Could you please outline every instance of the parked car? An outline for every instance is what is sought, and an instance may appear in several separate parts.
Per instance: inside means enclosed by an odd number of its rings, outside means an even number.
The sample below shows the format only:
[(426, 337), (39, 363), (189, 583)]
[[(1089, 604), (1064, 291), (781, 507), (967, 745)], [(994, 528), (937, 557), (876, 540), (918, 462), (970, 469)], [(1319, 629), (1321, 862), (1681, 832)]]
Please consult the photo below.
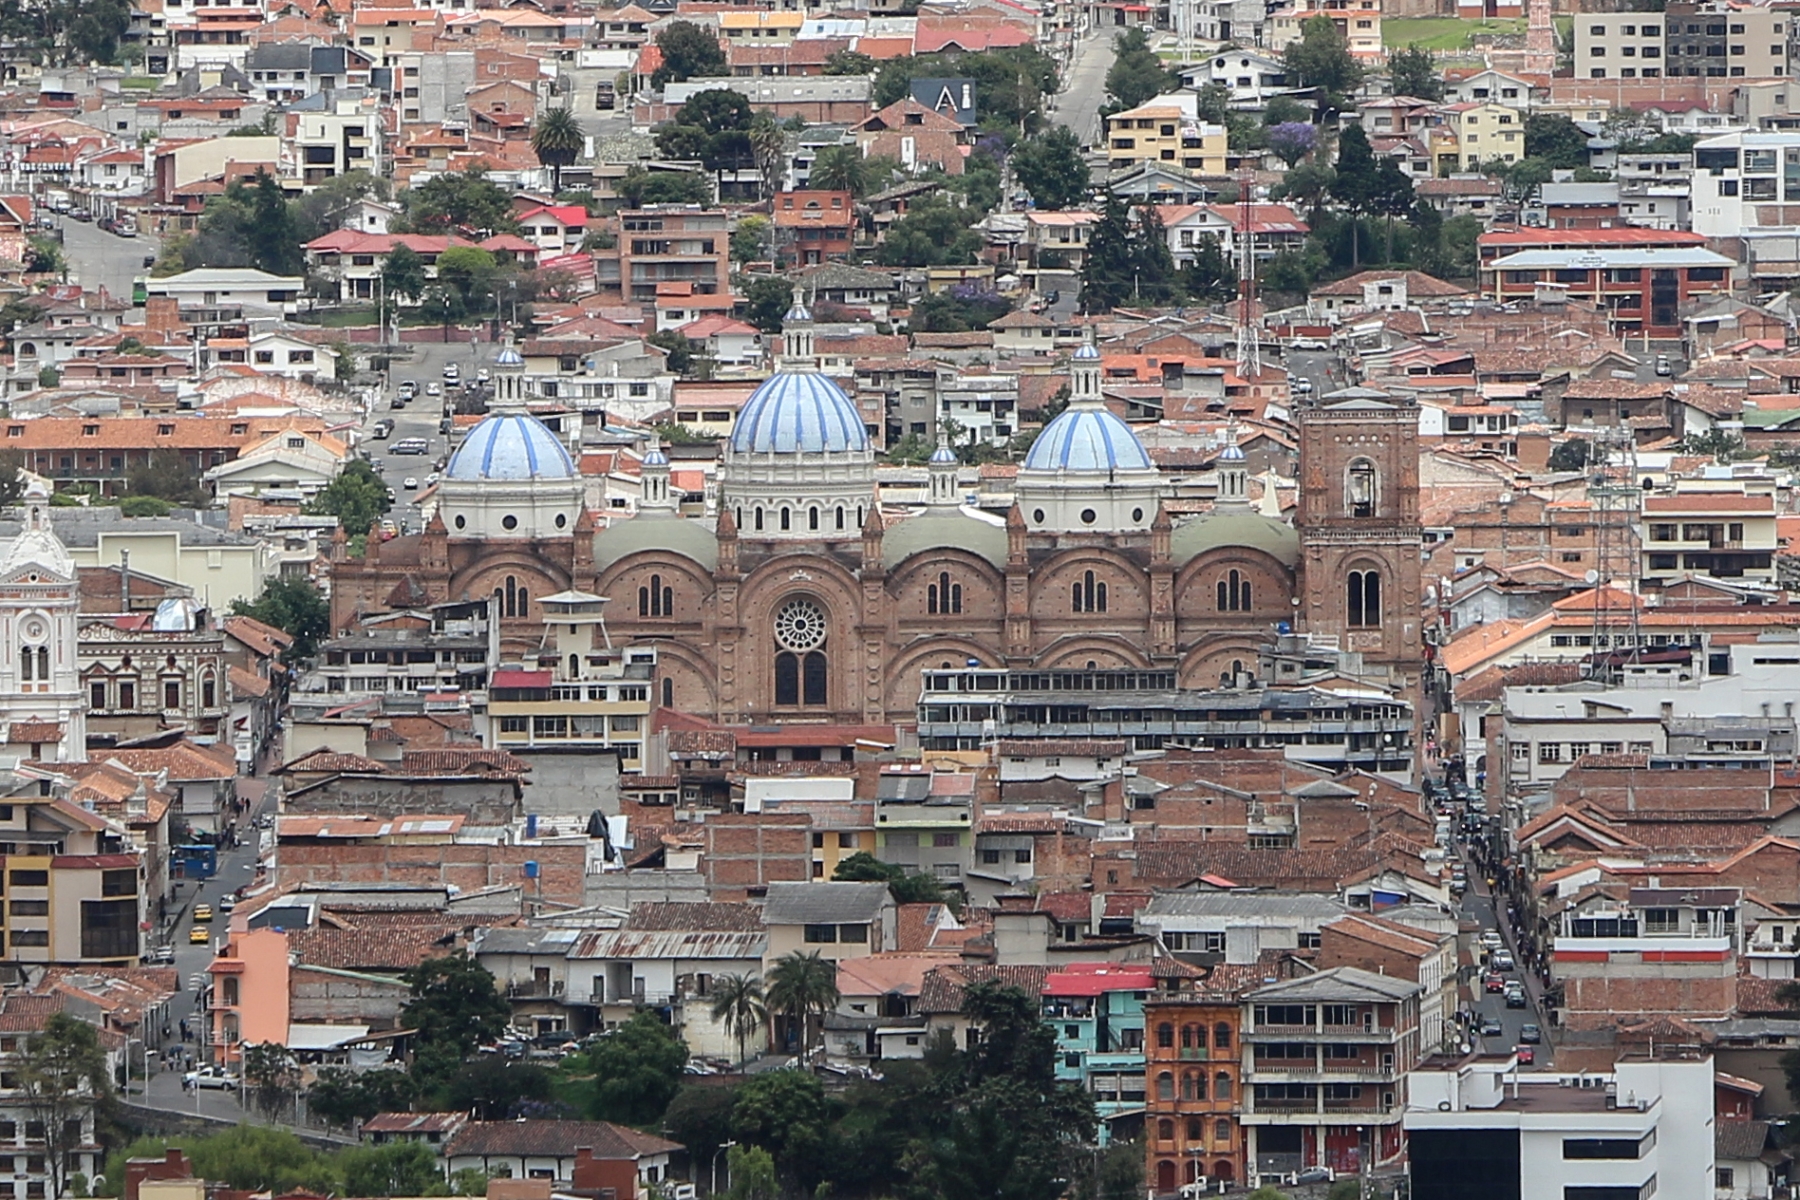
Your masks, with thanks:
[(1332, 1168), (1324, 1166), (1312, 1166), (1304, 1169), (1294, 1174), (1291, 1181), (1294, 1185), (1333, 1182), (1335, 1178), (1335, 1173)]
[(239, 1079), (222, 1068), (208, 1066), (184, 1074), (184, 1083), (191, 1089), (204, 1089), (234, 1091), (239, 1087)]
[(1655, 372), (1657, 376), (1666, 377), (1672, 375), (1672, 369), (1670, 361), (1667, 355), (1659, 354), (1655, 360)]
[(1314, 338), (1302, 337), (1294, 340), (1291, 344), (1293, 349), (1303, 351), (1326, 351), (1330, 348), (1328, 343), (1322, 340)]
[(151, 965), (168, 965), (174, 963), (175, 949), (174, 945), (161, 945), (151, 949), (145, 956), (146, 962)]
[(1527, 1044), (1539, 1044), (1543, 1040), (1540, 1026), (1535, 1023), (1523, 1023), (1520, 1029), (1520, 1042)]

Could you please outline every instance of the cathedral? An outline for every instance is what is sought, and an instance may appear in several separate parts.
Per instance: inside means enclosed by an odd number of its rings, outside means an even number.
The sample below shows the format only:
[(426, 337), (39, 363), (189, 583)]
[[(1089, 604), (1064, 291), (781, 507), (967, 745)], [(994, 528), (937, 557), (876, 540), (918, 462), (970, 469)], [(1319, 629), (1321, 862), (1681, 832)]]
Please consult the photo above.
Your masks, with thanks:
[(69, 553), (52, 528), (49, 513), (50, 490), (41, 479), (30, 478), (20, 502), (25, 514), (21, 532), (8, 542), (0, 542), (0, 718), (8, 751), (21, 757), (61, 763), (86, 762), (86, 705), (77, 657), (80, 596), (77, 572)]
[[(1176, 524), (1161, 504), (1165, 481), (1131, 428), (1102, 404), (1100, 354), (1090, 343), (1073, 355), (1070, 404), (1041, 431), (1017, 473), (1014, 504), (1004, 517), (965, 504), (954, 454), (943, 447), (930, 459), (928, 503), (902, 511), (876, 499), (876, 452), (853, 401), (815, 365), (811, 317), (797, 299), (786, 320), (777, 371), (746, 400), (720, 461), (717, 502), (705, 518), (682, 516), (670, 488), (668, 457), (653, 449), (642, 462), (642, 502), (636, 515), (601, 525), (584, 507), (577, 465), (554, 434), (525, 411), (518, 355), (509, 349), (496, 361), (496, 403), (451, 457), (439, 485), (439, 507), (423, 533), (368, 546), (365, 558), (350, 557), (340, 535), (332, 557), (332, 621), (340, 632), (377, 613), (492, 595), (507, 659), (536, 658), (545, 634), (536, 599), (573, 591), (607, 597), (605, 631), (614, 646), (655, 645), (660, 703), (723, 722), (911, 722), (923, 669), (975, 664), (1021, 668), (1172, 668), (1183, 687), (1214, 688), (1255, 674), (1258, 652), (1281, 628), (1330, 637), (1361, 656), (1363, 675), (1415, 695), (1421, 669), (1417, 411), (1379, 393), (1354, 388), (1299, 411), (1301, 493), (1294, 523), (1258, 514), (1248, 501), (1243, 453), (1233, 445), (1222, 451), (1214, 511)], [(597, 638), (593, 663), (557, 660), (558, 681), (597, 667), (606, 647)]]

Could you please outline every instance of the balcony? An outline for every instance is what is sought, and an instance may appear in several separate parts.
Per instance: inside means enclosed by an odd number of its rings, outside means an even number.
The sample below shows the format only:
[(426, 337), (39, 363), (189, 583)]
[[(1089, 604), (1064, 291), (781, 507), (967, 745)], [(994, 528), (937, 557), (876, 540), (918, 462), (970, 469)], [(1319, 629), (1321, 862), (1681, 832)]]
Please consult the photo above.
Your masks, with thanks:
[(548, 999), (562, 996), (566, 987), (562, 981), (525, 981), (510, 983), (507, 987), (506, 994), (509, 999)]

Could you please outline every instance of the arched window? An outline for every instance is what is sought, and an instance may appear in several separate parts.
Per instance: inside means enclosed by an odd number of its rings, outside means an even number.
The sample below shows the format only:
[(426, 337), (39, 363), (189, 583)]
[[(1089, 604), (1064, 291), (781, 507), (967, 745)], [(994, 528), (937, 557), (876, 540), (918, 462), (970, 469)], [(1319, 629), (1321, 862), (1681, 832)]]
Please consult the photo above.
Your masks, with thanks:
[[(1173, 1074), (1165, 1070), (1156, 1077), (1157, 1099), (1163, 1101), (1170, 1101), (1175, 1099), (1175, 1084)], [(1166, 1138), (1172, 1136), (1171, 1133), (1162, 1135)]]
[(213, 676), (207, 675), (202, 678), (202, 706), (209, 709), (215, 707), (217, 698), (216, 682)]
[(1098, 580), (1093, 570), (1084, 571), (1082, 578), (1072, 584), (1072, 611), (1079, 613), (1103, 613), (1107, 611), (1107, 583)]
[(1221, 1071), (1216, 1074), (1214, 1080), (1214, 1100), (1230, 1100), (1232, 1093), (1232, 1080), (1228, 1073)]
[(572, 680), (578, 680), (581, 676), (580, 661), (579, 655), (572, 653), (568, 659), (568, 677)]
[(1188, 1117), (1187, 1122), (1187, 1140), (1191, 1143), (1201, 1143), (1204, 1139), (1204, 1121), (1198, 1117)]
[(1224, 1050), (1230, 1049), (1232, 1044), (1232, 1028), (1228, 1023), (1220, 1022), (1214, 1026), (1214, 1044), (1216, 1048)]
[(816, 505), (808, 508), (809, 530), (815, 531), (819, 529), (819, 511)]
[(845, 529), (846, 519), (845, 509), (842, 505), (836, 506), (835, 515), (836, 529), (841, 530)]
[(664, 585), (659, 574), (652, 574), (647, 587), (639, 587), (639, 606), (640, 616), (653, 617), (668, 617), (673, 616), (672, 587)]
[(1204, 1049), (1204, 1035), (1199, 1032), (1199, 1027), (1192, 1024), (1182, 1026), (1181, 1035), (1181, 1045), (1183, 1049), (1191, 1049), (1198, 1045)]
[(50, 651), (47, 645), (38, 646), (37, 654), (38, 658), (38, 676), (40, 681), (47, 681), (51, 680)]
[(962, 589), (960, 583), (953, 583), (948, 572), (940, 572), (937, 582), (928, 586), (928, 614), (959, 614), (962, 610)]
[(797, 656), (790, 652), (781, 652), (775, 658), (775, 704), (779, 706), (792, 706), (799, 704), (799, 666)]
[(1204, 1165), (1198, 1158), (1191, 1158), (1186, 1162), (1185, 1170), (1186, 1182), (1191, 1183), (1199, 1182), (1204, 1173)]
[(1352, 627), (1378, 627), (1382, 620), (1381, 580), (1378, 571), (1350, 571), (1347, 580), (1347, 624)]
[(1174, 1122), (1170, 1119), (1165, 1118), (1158, 1121), (1158, 1136), (1160, 1141), (1174, 1141)]
[(505, 577), (503, 589), (503, 617), (518, 617), (518, 594), (516, 577), (510, 575)]
[[(1222, 1118), (1215, 1121), (1214, 1139), (1222, 1148), (1229, 1145), (1231, 1140), (1231, 1121)], [(1228, 1174), (1224, 1172), (1219, 1172), (1221, 1178), (1229, 1178)]]
[(828, 662), (826, 654), (827, 622), (825, 611), (814, 600), (796, 598), (787, 602), (775, 615), (774, 635), (778, 650), (775, 663), (775, 701), (777, 705), (824, 706), (828, 701)]
[(859, 530), (865, 522), (864, 507), (859, 505), (856, 510), (856, 517)]
[(791, 517), (790, 510), (784, 507), (780, 510), (779, 521), (779, 526), (781, 531), (791, 531)]
[(1157, 1161), (1157, 1179), (1156, 1190), (1161, 1193), (1170, 1193), (1175, 1191), (1177, 1170), (1175, 1162), (1167, 1159)]
[(36, 656), (34, 647), (28, 645), (22, 647), (21, 656), (20, 679), (27, 682), (33, 681), (34, 677)]
[(1183, 1076), (1182, 1082), (1183, 1100), (1206, 1100), (1206, 1082), (1204, 1074), (1197, 1071), (1186, 1071)]
[(1158, 1025), (1156, 1035), (1158, 1047), (1165, 1049), (1174, 1047), (1174, 1025), (1166, 1022)]
[(673, 707), (673, 679), (665, 676), (661, 681), (661, 706), (666, 707)]
[(529, 594), (527, 589), (522, 586), (517, 589), (516, 597), (517, 607), (517, 616), (522, 617), (529, 617)]
[(1219, 580), (1216, 586), (1218, 611), (1248, 611), (1251, 606), (1251, 595), (1249, 579), (1234, 568)]
[(1345, 506), (1347, 514), (1353, 517), (1373, 517), (1379, 501), (1379, 476), (1375, 466), (1369, 459), (1357, 459), (1351, 463), (1346, 473)]
[(743, 514), (741, 505), (735, 508), (733, 519), (739, 529), (743, 529)]
[(826, 704), (827, 678), (827, 660), (823, 652), (815, 651), (807, 654), (802, 665), (802, 704), (810, 706), (822, 706)]
[(761, 532), (764, 528), (764, 516), (763, 511), (759, 506), (754, 511), (754, 530)]

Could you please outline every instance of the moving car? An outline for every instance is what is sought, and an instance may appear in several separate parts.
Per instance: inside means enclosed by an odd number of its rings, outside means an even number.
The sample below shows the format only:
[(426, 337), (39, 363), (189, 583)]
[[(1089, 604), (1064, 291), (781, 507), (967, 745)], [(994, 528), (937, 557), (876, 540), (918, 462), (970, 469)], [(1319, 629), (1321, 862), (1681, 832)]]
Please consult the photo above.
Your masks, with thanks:
[(1672, 375), (1672, 369), (1670, 361), (1667, 355), (1659, 354), (1655, 360), (1655, 372), (1657, 376), (1666, 377)]
[(432, 396), (438, 396), (442, 394), (442, 388), (437, 382), (433, 381), (427, 385), (426, 394)]
[(1303, 1169), (1294, 1175), (1291, 1182), (1295, 1185), (1317, 1183), (1328, 1183), (1333, 1182), (1335, 1175), (1333, 1169), (1325, 1166), (1314, 1166)]
[(168, 965), (174, 963), (175, 949), (173, 945), (160, 945), (150, 950), (145, 956), (146, 962), (152, 965)]
[(418, 391), (418, 385), (416, 381), (412, 380), (405, 380), (400, 383), (399, 388), (399, 394), (409, 400), (415, 397)]
[(1535, 1023), (1523, 1023), (1520, 1029), (1520, 1042), (1527, 1044), (1539, 1044), (1542, 1040), (1541, 1028)]
[(1509, 1009), (1522, 1009), (1528, 1007), (1527, 997), (1522, 987), (1516, 987), (1507, 989), (1504, 999), (1505, 1006)]
[(1479, 1030), (1480, 1035), (1484, 1037), (1491, 1036), (1500, 1036), (1503, 1032), (1503, 1026), (1499, 1019), (1493, 1016), (1486, 1016), (1482, 1018)]
[(236, 898), (231, 895), (226, 895), (219, 900), (218, 909), (221, 914), (228, 914), (234, 911), (236, 904)]
[(409, 476), (404, 478), (402, 487), (406, 490), (417, 490), (419, 486), (418, 478)]
[(1504, 978), (1496, 973), (1491, 973), (1485, 978), (1484, 989), (1487, 993), (1500, 993), (1507, 989)]
[(239, 1087), (239, 1079), (221, 1068), (208, 1066), (184, 1074), (184, 1082), (189, 1088), (234, 1091)]
[(211, 906), (207, 904), (196, 904), (193, 909), (192, 918), (195, 923), (209, 923), (213, 918), (213, 912)]
[(1292, 343), (1292, 349), (1303, 351), (1325, 351), (1329, 349), (1329, 344), (1321, 339), (1303, 337), (1295, 339)]
[(1313, 391), (1313, 385), (1309, 379), (1303, 376), (1291, 376), (1290, 381), (1290, 391), (1297, 395), (1307, 395)]
[(1515, 969), (1515, 963), (1509, 951), (1497, 950), (1490, 955), (1489, 964), (1492, 969), (1499, 972), (1509, 972)]
[(210, 932), (206, 926), (196, 925), (190, 929), (189, 938), (190, 944), (206, 944), (210, 942)]
[(1492, 951), (1501, 949), (1504, 944), (1500, 934), (1494, 930), (1487, 930), (1481, 935), (1480, 943), (1483, 948)]
[(1518, 1045), (1514, 1050), (1518, 1063), (1522, 1065), (1532, 1065), (1535, 1061), (1535, 1052), (1532, 1046), (1526, 1045)]

